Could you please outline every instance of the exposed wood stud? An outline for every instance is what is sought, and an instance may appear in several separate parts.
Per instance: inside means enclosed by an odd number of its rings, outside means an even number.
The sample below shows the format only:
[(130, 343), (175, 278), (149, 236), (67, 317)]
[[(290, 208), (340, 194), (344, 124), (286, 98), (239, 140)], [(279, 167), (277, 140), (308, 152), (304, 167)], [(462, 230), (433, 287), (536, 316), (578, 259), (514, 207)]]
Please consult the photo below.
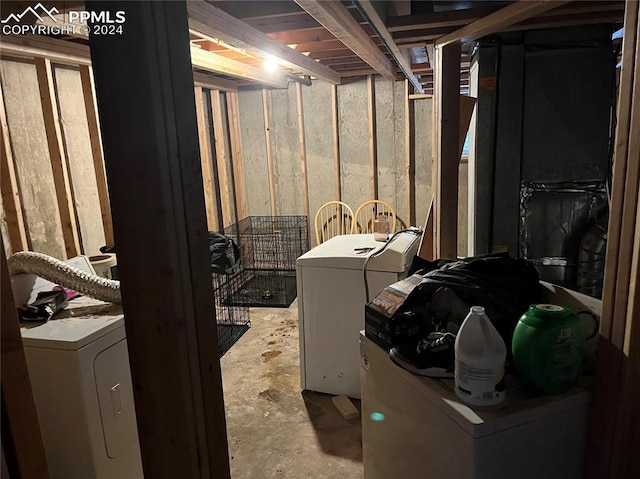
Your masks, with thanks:
[(309, 207), (309, 194), (307, 168), (306, 147), (304, 123), (303, 98), (302, 95), (302, 85), (296, 82), (297, 115), (298, 119), (298, 132), (300, 155), (301, 176), (302, 184), (302, 190), (303, 210), (305, 214), (311, 221)]
[(368, 64), (384, 77), (389, 80), (395, 80), (395, 73), (392, 65), (386, 57), (354, 18), (346, 7), (340, 2), (332, 2), (328, 1), (320, 2), (313, 0), (295, 0), (298, 4), (328, 30)]
[(263, 88), (262, 92), (263, 100), (263, 108), (265, 132), (267, 165), (268, 170), (269, 188), (271, 213), (275, 217), (277, 210), (276, 199), (275, 165), (273, 161), (270, 129), (269, 116), (269, 94), (267, 90)]
[(368, 105), (368, 131), (369, 153), (370, 165), (371, 187), (371, 199), (378, 199), (378, 172), (377, 149), (376, 118), (376, 111), (375, 82), (373, 76), (369, 75), (367, 79)]
[(431, 94), (413, 94), (409, 95), (409, 97), (410, 100), (426, 99), (430, 99), (434, 96)]
[(238, 104), (237, 93), (233, 92), (227, 92), (227, 108), (230, 140), (233, 170), (236, 211), (237, 221), (248, 217), (246, 198), (246, 192), (242, 159), (242, 151), (238, 111)]
[(378, 11), (371, 0), (357, 0), (358, 9), (362, 9), (380, 37), (385, 43), (394, 60), (395, 60), (407, 79), (411, 82), (418, 93), (423, 93), (423, 88), (415, 74), (412, 71), (411, 64), (403, 54), (385, 25), (386, 19), (380, 17)]
[(49, 475), (46, 456), (43, 443), (26, 360), (7, 264), (3, 240), (0, 237), (1, 297), (0, 334), (1, 342), (0, 346), (2, 369), (2, 411), (7, 413), (7, 424), (3, 424), (3, 443), (8, 442), (4, 436), (5, 430), (10, 431), (10, 439), (15, 449), (19, 477), (27, 479), (49, 479)]
[(220, 94), (218, 90), (210, 90), (214, 136), (215, 142), (216, 160), (218, 176), (220, 197), (220, 201), (222, 209), (222, 221), (220, 221), (220, 228), (233, 224), (233, 220), (231, 210), (231, 200), (233, 193), (229, 180), (228, 161), (228, 154), (225, 144), (225, 135)]
[(194, 87), (195, 102), (198, 132), (201, 165), (202, 169), (203, 183), (207, 223), (209, 231), (218, 231), (220, 227), (217, 216), (215, 201), (214, 202), (215, 194), (213, 187), (213, 176), (211, 166), (211, 153), (209, 145), (209, 131), (205, 115), (203, 92), (202, 87)]
[(405, 93), (404, 97), (405, 109), (405, 172), (406, 206), (407, 221), (410, 226), (416, 224), (415, 193), (415, 126), (414, 103), (409, 98), (411, 91), (411, 87), (409, 82), (405, 79)]
[(93, 73), (91, 67), (87, 65), (80, 65), (80, 71), (83, 95), (92, 152), (93, 163), (101, 212), (103, 226), (106, 245), (115, 245), (109, 196), (102, 146), (102, 142), (100, 130), (99, 119), (95, 97)]
[(502, 30), (506, 27), (518, 23), (547, 11), (563, 5), (570, 2), (567, 0), (542, 0), (538, 1), (524, 0), (520, 0), (501, 9), (495, 12), (466, 25), (461, 28), (439, 38), (436, 43), (439, 47), (460, 41), (465, 43)]
[(48, 145), (59, 212), (67, 257), (73, 257), (81, 254), (81, 250), (73, 200), (73, 195), (69, 175), (67, 162), (61, 130), (55, 93), (52, 68), (50, 60), (45, 58), (36, 58), (35, 62)]
[(334, 175), (334, 188), (335, 200), (341, 201), (342, 192), (341, 185), (341, 170), (340, 159), (339, 136), (338, 100), (337, 87), (336, 85), (331, 85), (331, 98), (332, 120), (333, 155)]
[(23, 213), (19, 189), (15, 170), (15, 166), (12, 152), (2, 89), (0, 84), (0, 179), (2, 199), (9, 238), (11, 251), (15, 252), (29, 249), (27, 233)]
[(457, 255), (458, 186), (458, 178), (460, 154), (459, 146), (460, 102), (459, 88), (460, 78), (459, 66), (461, 49), (459, 43), (453, 43), (445, 46), (436, 48), (436, 77), (434, 106), (436, 113), (437, 136), (435, 144), (436, 152), (436, 168), (437, 180), (436, 185), (434, 226), (436, 242), (436, 257), (455, 259)]

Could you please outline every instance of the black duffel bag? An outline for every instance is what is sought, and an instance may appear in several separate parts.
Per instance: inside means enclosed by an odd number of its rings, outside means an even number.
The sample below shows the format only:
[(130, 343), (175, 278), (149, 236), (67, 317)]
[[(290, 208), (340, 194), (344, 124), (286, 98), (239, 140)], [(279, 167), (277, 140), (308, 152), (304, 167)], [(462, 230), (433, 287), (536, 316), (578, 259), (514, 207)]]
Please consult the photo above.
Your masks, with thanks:
[(211, 262), (211, 268), (213, 273), (224, 274), (231, 274), (238, 271), (240, 263), (240, 252), (238, 247), (233, 239), (221, 234), (214, 232), (209, 232), (209, 246)]

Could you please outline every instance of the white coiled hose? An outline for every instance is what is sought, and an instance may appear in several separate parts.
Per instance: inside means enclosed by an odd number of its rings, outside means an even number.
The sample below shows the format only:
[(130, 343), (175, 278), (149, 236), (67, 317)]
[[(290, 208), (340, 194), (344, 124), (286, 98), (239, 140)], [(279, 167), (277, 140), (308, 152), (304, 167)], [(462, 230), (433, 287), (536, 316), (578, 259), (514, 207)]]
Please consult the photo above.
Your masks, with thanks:
[(107, 279), (76, 268), (55, 258), (42, 253), (22, 251), (14, 254), (8, 258), (7, 262), (10, 274), (30, 273), (59, 285), (95, 299), (120, 304), (121, 302), (120, 285), (119, 281)]

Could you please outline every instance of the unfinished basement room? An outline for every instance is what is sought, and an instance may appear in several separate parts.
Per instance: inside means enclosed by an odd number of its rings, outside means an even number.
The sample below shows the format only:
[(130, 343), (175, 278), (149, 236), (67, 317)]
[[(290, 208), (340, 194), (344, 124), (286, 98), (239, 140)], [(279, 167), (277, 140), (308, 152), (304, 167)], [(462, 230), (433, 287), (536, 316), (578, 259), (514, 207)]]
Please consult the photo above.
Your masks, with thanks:
[(640, 12), (638, 0), (157, 0), (3, 0), (0, 5), (1, 459), (1, 479), (640, 479)]

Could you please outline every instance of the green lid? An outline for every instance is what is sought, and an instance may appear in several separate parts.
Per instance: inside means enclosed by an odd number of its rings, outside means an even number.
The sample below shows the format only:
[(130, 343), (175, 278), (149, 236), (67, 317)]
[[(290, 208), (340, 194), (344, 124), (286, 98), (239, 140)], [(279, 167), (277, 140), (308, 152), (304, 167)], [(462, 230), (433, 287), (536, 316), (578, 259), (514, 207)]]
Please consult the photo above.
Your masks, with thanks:
[(567, 308), (559, 305), (551, 304), (534, 304), (530, 306), (528, 311), (521, 317), (521, 321), (531, 326), (540, 327), (547, 327), (557, 325), (559, 321), (562, 321), (573, 316), (573, 313)]

